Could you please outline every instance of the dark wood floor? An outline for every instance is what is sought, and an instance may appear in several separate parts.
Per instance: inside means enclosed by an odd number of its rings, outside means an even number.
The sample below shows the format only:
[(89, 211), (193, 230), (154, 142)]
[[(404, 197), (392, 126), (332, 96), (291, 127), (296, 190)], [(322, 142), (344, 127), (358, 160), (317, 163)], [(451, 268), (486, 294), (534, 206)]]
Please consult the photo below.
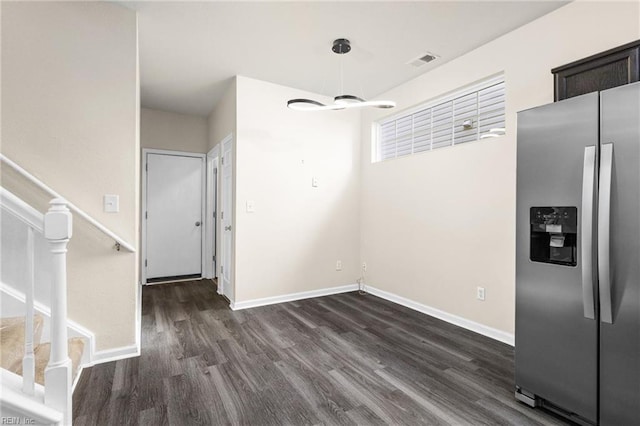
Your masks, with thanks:
[(150, 286), (143, 288), (142, 349), (140, 357), (103, 364), (85, 369), (74, 394), (74, 421), (76, 425), (146, 425), (235, 424), (252, 425), (383, 424), (550, 425), (563, 424), (556, 418), (518, 403), (513, 398), (514, 361), (511, 347), (370, 295), (349, 293), (233, 312), (209, 281)]

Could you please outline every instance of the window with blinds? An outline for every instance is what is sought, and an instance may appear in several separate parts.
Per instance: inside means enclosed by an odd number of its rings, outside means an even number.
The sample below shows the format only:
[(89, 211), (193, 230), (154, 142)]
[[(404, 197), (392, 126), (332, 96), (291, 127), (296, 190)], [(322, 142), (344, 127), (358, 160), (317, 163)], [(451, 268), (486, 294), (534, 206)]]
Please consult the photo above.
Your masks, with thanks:
[(505, 120), (505, 87), (504, 76), (486, 81), (448, 97), (432, 101), (419, 107), (408, 113), (378, 122), (377, 160), (381, 161), (398, 157), (478, 140), (484, 135), (490, 134), (494, 136), (504, 134)]

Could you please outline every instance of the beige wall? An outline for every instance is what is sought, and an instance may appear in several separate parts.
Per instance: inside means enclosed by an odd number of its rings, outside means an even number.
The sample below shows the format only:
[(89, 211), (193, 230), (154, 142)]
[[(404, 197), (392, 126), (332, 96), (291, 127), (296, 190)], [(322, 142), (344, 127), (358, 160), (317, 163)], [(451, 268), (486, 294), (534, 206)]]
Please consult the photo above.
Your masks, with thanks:
[(199, 153), (206, 153), (208, 150), (208, 125), (206, 117), (187, 115), (146, 108), (141, 108), (141, 147), (159, 149), (181, 151)]
[[(2, 2), (2, 152), (133, 245), (138, 246), (139, 139), (138, 130), (139, 89), (137, 59), (137, 25), (135, 12), (111, 3), (81, 2)], [(79, 218), (74, 217), (74, 233), (69, 252), (69, 317), (96, 333), (98, 350), (135, 344), (137, 281), (137, 254), (114, 251), (112, 242)], [(3, 184), (44, 210), (48, 199), (3, 169)], [(103, 194), (119, 194), (121, 212), (108, 214), (102, 211)]]
[[(208, 131), (209, 151), (221, 143), (223, 139), (230, 135), (235, 138), (236, 131), (237, 111), (236, 107), (237, 103), (236, 76), (229, 83), (228, 87), (208, 118)], [(220, 271), (222, 255), (222, 240), (218, 232), (218, 237), (214, 243), (217, 261), (216, 264), (217, 271)], [(217, 198), (216, 203), (218, 213), (222, 208), (222, 179), (219, 178), (216, 194)], [(223, 229), (221, 215), (217, 214), (216, 230)], [(218, 155), (221, 155), (223, 147), (220, 145), (218, 149)], [(235, 194), (235, 176), (234, 179), (233, 191)], [(234, 274), (234, 267), (232, 263), (232, 278)], [(229, 295), (232, 300), (234, 295)], [(213, 274), (218, 276), (219, 272)], [(233, 157), (235, 160), (235, 153)]]
[(208, 119), (208, 125), (209, 133), (208, 142), (209, 140), (208, 150), (210, 150), (224, 139), (227, 135), (236, 133), (237, 107), (236, 77), (234, 77), (229, 83), (228, 87), (210, 115)]
[[(503, 71), (506, 81), (506, 136), (383, 162), (371, 164), (371, 123), (389, 113), (370, 109), (363, 114), (362, 184), (361, 203), (361, 259), (368, 263), (367, 284), (508, 333), (514, 332), (515, 263), (515, 181), (516, 159), (516, 112), (553, 101), (552, 68), (640, 38), (640, 3), (577, 2), (570, 4), (380, 96), (393, 99), (399, 104), (394, 113)], [(476, 286), (486, 287), (486, 302), (476, 300)]]
[[(360, 120), (358, 111), (308, 113), (287, 109), (287, 99), (319, 96), (290, 88), (243, 77), (237, 77), (237, 109), (235, 235), (236, 250), (235, 301), (239, 302), (354, 283), (359, 276), (358, 260), (359, 218), (358, 201), (359, 177)], [(246, 203), (249, 199), (255, 203), (255, 213), (246, 213)], [(344, 270), (336, 271), (336, 260), (342, 260)], [(318, 178), (318, 187), (311, 186), (313, 176)]]

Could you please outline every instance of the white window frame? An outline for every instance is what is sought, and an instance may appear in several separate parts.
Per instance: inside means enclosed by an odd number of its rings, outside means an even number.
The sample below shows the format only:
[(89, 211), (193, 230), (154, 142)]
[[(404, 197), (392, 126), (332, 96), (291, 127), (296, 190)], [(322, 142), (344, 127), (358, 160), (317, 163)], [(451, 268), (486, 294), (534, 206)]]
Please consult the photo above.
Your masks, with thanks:
[[(431, 109), (442, 104), (446, 103), (470, 94), (478, 92), (484, 89), (500, 83), (506, 83), (504, 73), (501, 73), (487, 78), (444, 95), (430, 100), (396, 114), (379, 119), (372, 124), (372, 163), (387, 161), (412, 155), (422, 153), (441, 148), (439, 147), (428, 150), (401, 155), (397, 155), (384, 159), (382, 157), (382, 148), (381, 144), (382, 140), (381, 130), (383, 125), (407, 117), (411, 116), (423, 110)], [(480, 141), (480, 133), (478, 129), (478, 138), (475, 140), (463, 144)], [(506, 86), (505, 88), (505, 120), (506, 118)], [(454, 139), (453, 137), (451, 146), (456, 146)], [(452, 122), (455, 123), (455, 117), (452, 115)], [(454, 126), (452, 125), (452, 135), (454, 131)], [(414, 137), (412, 128), (412, 138)]]

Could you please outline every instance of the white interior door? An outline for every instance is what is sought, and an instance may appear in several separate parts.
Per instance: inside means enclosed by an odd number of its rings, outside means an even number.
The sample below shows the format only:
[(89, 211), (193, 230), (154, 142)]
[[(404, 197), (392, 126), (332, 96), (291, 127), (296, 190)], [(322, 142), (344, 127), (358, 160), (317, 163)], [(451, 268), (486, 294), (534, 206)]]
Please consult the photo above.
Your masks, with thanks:
[(232, 140), (228, 139), (223, 144), (222, 167), (222, 204), (221, 219), (222, 227), (221, 231), (222, 237), (222, 251), (221, 274), (223, 293), (229, 300), (234, 301), (234, 292), (232, 275), (232, 262), (233, 232), (232, 228), (233, 208), (233, 199), (232, 192), (233, 188), (232, 161)]
[(205, 267), (204, 274), (205, 278), (217, 278), (217, 270), (216, 266), (217, 262), (216, 244), (217, 224), (217, 199), (218, 193), (217, 189), (218, 185), (217, 171), (218, 167), (218, 154), (219, 148), (215, 147), (207, 156), (207, 189), (206, 201), (205, 240)]
[(146, 230), (146, 279), (195, 275), (202, 275), (202, 219), (203, 201), (204, 159), (200, 157), (151, 153), (147, 153)]

